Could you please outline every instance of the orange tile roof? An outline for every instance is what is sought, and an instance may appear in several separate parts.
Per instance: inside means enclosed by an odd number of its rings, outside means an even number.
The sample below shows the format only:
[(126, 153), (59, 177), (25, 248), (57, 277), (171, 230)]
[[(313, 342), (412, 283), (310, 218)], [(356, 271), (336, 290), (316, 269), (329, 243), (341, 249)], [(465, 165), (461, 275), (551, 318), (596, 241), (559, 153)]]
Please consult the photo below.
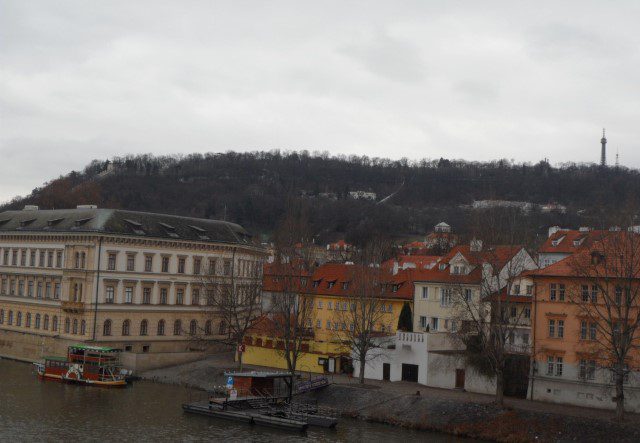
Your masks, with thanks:
[[(539, 253), (575, 253), (578, 249), (589, 246), (595, 240), (603, 235), (606, 231), (597, 230), (591, 231), (567, 230), (561, 230), (548, 237), (538, 250)], [(574, 244), (577, 240), (580, 244)], [(558, 242), (555, 246), (554, 242)]]

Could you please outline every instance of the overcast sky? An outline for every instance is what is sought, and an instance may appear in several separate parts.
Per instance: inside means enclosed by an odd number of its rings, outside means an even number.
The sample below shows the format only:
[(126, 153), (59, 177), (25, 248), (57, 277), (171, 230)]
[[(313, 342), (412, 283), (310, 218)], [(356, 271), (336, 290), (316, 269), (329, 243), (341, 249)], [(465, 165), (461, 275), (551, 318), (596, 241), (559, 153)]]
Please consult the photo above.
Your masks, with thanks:
[(474, 160), (510, 159), (535, 162), (547, 156), (552, 163), (598, 161), (602, 126), (607, 128), (610, 163), (619, 148), (622, 165), (640, 167), (639, 131), (640, 5), (638, 1), (389, 1), (147, 1), (68, 1), (0, 0), (0, 201), (26, 194), (47, 180), (85, 166), (91, 160), (133, 153), (155, 154), (268, 149), (304, 149), (395, 158), (456, 158)]

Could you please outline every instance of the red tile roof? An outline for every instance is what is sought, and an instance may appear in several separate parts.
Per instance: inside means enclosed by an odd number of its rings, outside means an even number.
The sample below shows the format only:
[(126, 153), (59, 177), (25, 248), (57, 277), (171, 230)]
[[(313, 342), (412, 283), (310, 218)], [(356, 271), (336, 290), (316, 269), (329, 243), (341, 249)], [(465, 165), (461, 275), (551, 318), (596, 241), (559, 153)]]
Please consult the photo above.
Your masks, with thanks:
[[(592, 231), (566, 230), (561, 230), (548, 237), (538, 250), (539, 253), (575, 253), (579, 248), (588, 247), (595, 240), (602, 237), (603, 233), (606, 233), (607, 231), (596, 230)], [(578, 242), (577, 244), (573, 242)]]
[(497, 300), (498, 296), (500, 299), (500, 301), (507, 303), (532, 303), (532, 296), (522, 295), (507, 295), (507, 287), (504, 287), (503, 289), (486, 297), (485, 296), (485, 300)]

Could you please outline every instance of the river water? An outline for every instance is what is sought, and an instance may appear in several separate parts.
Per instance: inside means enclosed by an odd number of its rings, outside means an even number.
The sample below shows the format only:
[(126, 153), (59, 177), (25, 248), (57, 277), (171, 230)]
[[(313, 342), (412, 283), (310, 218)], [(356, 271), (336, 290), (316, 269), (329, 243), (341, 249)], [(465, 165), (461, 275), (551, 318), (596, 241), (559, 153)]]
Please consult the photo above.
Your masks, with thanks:
[(110, 389), (70, 385), (49, 381), (39, 381), (30, 364), (0, 359), (0, 441), (57, 441), (64, 440), (87, 441), (150, 441), (198, 441), (211, 440), (218, 441), (287, 442), (300, 441), (317, 442), (404, 442), (419, 441), (442, 442), (459, 442), (464, 440), (443, 434), (409, 430), (380, 424), (374, 424), (352, 419), (342, 419), (335, 430), (311, 428), (304, 434), (282, 431), (183, 413), (181, 404), (202, 394), (181, 387), (145, 382), (136, 382), (126, 389)]

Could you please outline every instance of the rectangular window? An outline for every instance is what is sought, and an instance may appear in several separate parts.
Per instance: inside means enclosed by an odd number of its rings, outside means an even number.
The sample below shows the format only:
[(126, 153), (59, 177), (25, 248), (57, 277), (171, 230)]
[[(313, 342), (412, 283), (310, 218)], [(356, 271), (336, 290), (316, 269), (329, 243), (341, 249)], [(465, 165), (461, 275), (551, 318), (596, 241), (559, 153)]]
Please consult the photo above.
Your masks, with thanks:
[(143, 290), (143, 299), (142, 303), (145, 304), (150, 304), (151, 302), (151, 288), (149, 287), (144, 287)]
[(557, 297), (557, 286), (555, 283), (551, 283), (550, 286), (549, 296), (551, 301), (555, 301)]
[(550, 319), (549, 321), (548, 319), (548, 327), (549, 337), (555, 337), (555, 321), (554, 319)]
[(20, 265), (24, 267), (25, 265), (26, 267), (26, 250), (22, 250), (21, 252)]
[(51, 283), (49, 282), (47, 282), (45, 286), (45, 297), (46, 299), (50, 299), (51, 297)]
[(184, 303), (184, 289), (180, 288), (179, 287), (176, 291), (176, 304), (179, 305), (183, 305)]
[(431, 319), (431, 330), (436, 331), (438, 330), (439, 323), (439, 319), (435, 317)]
[(524, 317), (528, 319), (531, 317), (531, 309), (529, 307), (525, 307), (524, 310)]
[(447, 289), (443, 288), (441, 290), (441, 298), (440, 303), (442, 307), (446, 307), (450, 305), (451, 303), (451, 289)]
[(199, 275), (201, 272), (201, 258), (196, 257), (193, 261), (193, 274), (195, 275)]
[(558, 320), (557, 337), (559, 338), (563, 338), (564, 334), (564, 320)]
[(56, 254), (56, 268), (62, 268), (62, 251), (57, 251)]
[(27, 296), (29, 297), (33, 297), (34, 295), (34, 283), (31, 279), (28, 283)]
[(55, 283), (54, 290), (54, 298), (55, 300), (59, 300), (60, 298), (61, 288), (61, 284), (59, 283)]
[(44, 267), (45, 265), (45, 251), (40, 251), (39, 254), (39, 267)]
[(47, 254), (47, 267), (51, 268), (52, 266), (53, 268), (53, 251), (48, 251)]
[(588, 285), (581, 285), (581, 296), (582, 302), (588, 302), (589, 300), (589, 289)]
[(520, 293), (520, 286), (521, 285), (517, 284), (515, 286), (514, 284), (514, 289), (513, 293), (517, 295), (521, 294)]
[(558, 297), (559, 301), (564, 301), (565, 299), (565, 284), (559, 284), (558, 293)]
[(526, 295), (532, 295), (533, 291), (533, 286), (531, 285), (527, 285), (526, 288)]
[(580, 339), (582, 340), (586, 340), (587, 338), (587, 332), (588, 326), (587, 322), (583, 320), (580, 325)]
[(192, 305), (199, 305), (200, 303), (200, 293), (199, 289), (195, 288), (193, 289), (192, 290), (192, 296), (191, 301)]
[(108, 258), (107, 269), (110, 270), (114, 271), (116, 268), (116, 254), (114, 253), (110, 253), (109, 255), (108, 253)]
[(225, 259), (223, 265), (223, 272), (225, 276), (230, 276), (231, 274), (231, 260)]
[(113, 286), (107, 286), (106, 289), (106, 297), (105, 302), (108, 303), (114, 303), (114, 295), (115, 291)]
[(427, 325), (427, 317), (425, 316), (420, 316), (420, 327), (424, 329)]
[(179, 258), (178, 261), (178, 273), (183, 274), (185, 273), (185, 262), (186, 262), (185, 258)]
[(18, 295), (20, 296), (24, 296), (24, 280), (19, 280), (18, 285)]
[(598, 294), (598, 286), (596, 285), (592, 285), (591, 292), (591, 302), (595, 304), (596, 302), (597, 304)]
[(548, 356), (547, 361), (547, 370), (546, 375), (553, 375), (554, 367), (554, 357), (550, 356)]
[(465, 294), (465, 300), (466, 302), (470, 302), (472, 298), (472, 290), (469, 288), (465, 288), (464, 292)]
[(597, 324), (595, 323), (590, 323), (589, 328), (589, 339), (592, 340), (596, 340), (596, 336)]
[(163, 305), (167, 304), (167, 295), (168, 293), (167, 288), (161, 288), (160, 291), (160, 304), (164, 304)]
[(38, 299), (42, 299), (43, 295), (43, 286), (42, 282), (38, 282), (37, 285), (37, 297)]
[(322, 309), (323, 307), (323, 301), (321, 300), (319, 300), (317, 304), (317, 309)]
[(563, 372), (563, 358), (561, 357), (556, 357), (556, 371), (555, 375), (558, 376), (562, 376)]
[(35, 267), (36, 263), (36, 251), (34, 250), (33, 249), (30, 253), (30, 266)]
[(330, 310), (331, 310), (333, 306), (332, 301), (328, 301), (327, 304), (327, 309)]
[(332, 321), (328, 320), (326, 322), (326, 329), (330, 330), (331, 328), (331, 322)]
[(321, 320), (318, 319), (316, 322), (316, 328), (319, 329), (321, 328)]
[(422, 287), (422, 299), (428, 299), (428, 287)]
[(208, 274), (211, 275), (216, 275), (216, 260), (214, 259), (209, 259), (208, 262)]
[(12, 266), (17, 266), (18, 259), (17, 250), (13, 250), (12, 253)]
[(146, 255), (145, 258), (145, 272), (152, 272), (153, 260), (153, 256), (150, 255)]
[(133, 287), (126, 287), (125, 290), (125, 303), (130, 304), (133, 302)]
[(126, 268), (127, 266), (127, 271), (135, 271), (135, 255), (131, 254), (128, 254), (127, 257)]
[(512, 318), (516, 318), (517, 316), (517, 311), (516, 307), (511, 307), (510, 310), (510, 317)]
[(164, 256), (162, 257), (161, 268), (161, 272), (166, 273), (170, 272), (169, 271), (169, 258), (168, 256)]

